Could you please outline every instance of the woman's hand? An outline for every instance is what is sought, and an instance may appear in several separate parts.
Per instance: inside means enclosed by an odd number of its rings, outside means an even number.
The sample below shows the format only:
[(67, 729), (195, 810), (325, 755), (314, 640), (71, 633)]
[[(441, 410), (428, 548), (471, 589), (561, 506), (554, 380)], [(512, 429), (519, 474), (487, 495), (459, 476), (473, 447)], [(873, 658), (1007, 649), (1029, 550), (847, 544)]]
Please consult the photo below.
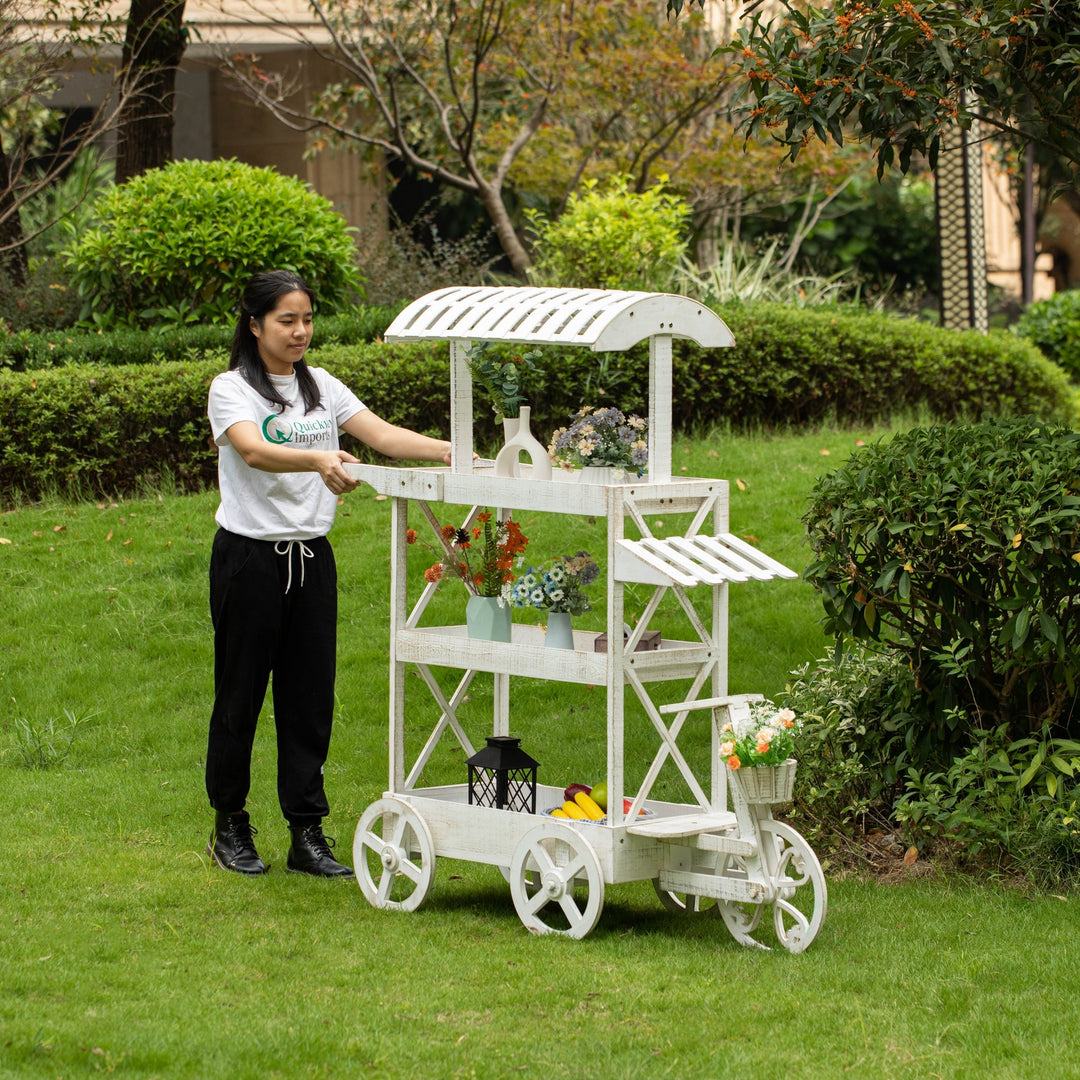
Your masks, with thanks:
[(317, 452), (317, 470), (324, 483), (330, 491), (339, 496), (353, 491), (360, 485), (360, 481), (353, 479), (343, 467), (343, 463), (358, 463), (358, 459), (344, 450)]

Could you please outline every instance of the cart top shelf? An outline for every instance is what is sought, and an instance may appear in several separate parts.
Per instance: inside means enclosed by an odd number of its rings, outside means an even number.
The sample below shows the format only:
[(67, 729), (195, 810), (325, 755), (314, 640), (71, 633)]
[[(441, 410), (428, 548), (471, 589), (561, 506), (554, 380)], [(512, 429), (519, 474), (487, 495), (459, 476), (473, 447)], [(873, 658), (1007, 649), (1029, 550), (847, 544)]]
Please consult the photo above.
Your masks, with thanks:
[(608, 290), (525, 287), (472, 287), (454, 286), (431, 292), (410, 303), (394, 320), (384, 336), (387, 342), (442, 340), (512, 342), (525, 344), (586, 346), (597, 352), (623, 350), (659, 334), (691, 339), (703, 347), (728, 347), (734, 344), (734, 337), (724, 322), (705, 305), (686, 297), (671, 294)]

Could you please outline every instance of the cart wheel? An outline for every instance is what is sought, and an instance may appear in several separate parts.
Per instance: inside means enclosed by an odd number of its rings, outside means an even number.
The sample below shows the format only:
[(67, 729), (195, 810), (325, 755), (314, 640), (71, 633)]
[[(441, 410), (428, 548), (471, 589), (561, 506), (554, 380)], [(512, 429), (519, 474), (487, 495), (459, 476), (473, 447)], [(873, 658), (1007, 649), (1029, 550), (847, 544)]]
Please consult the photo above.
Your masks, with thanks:
[(551, 822), (538, 825), (527, 833), (514, 852), (510, 872), (510, 885), (515, 908), (524, 926), (535, 934), (555, 933), (577, 939), (586, 936), (596, 923), (603, 908), (604, 884), (599, 862), (590, 843), (572, 828)]
[(411, 911), (416, 909), (426, 897), (433, 880), (435, 859), (433, 842), (427, 825), (412, 807), (396, 799), (383, 798), (369, 805), (360, 817), (354, 838), (353, 857), (357, 881), (366, 899), (375, 907)]
[[(693, 894), (672, 892), (665, 889), (660, 885), (658, 878), (654, 878), (651, 883), (662, 905), (670, 912), (682, 915), (707, 914), (715, 916), (719, 910), (718, 902), (711, 898)], [(696, 852), (691, 868), (695, 873), (714, 874), (718, 873), (717, 854), (708, 852)]]
[(781, 944), (791, 953), (798, 953), (806, 949), (815, 938), (825, 917), (827, 905), (827, 887), (821, 866), (811, 847), (797, 831), (782, 822), (766, 818), (759, 823), (763, 833), (772, 833), (776, 856), (773, 884), (777, 892), (773, 907), (774, 930)]
[[(762, 949), (768, 949), (751, 936), (760, 923), (763, 907), (761, 903), (720, 900), (717, 904), (717, 909), (729, 931), (738, 943), (746, 947)], [(720, 875), (745, 882), (748, 878), (747, 866), (741, 857), (725, 854), (721, 856), (718, 871)]]

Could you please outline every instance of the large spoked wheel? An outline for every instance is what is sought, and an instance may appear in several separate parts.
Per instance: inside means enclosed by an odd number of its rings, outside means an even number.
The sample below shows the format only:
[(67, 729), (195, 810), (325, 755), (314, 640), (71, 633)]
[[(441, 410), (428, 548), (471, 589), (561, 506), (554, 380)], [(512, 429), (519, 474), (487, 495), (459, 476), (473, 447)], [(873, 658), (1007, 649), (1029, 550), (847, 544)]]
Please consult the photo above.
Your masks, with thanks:
[(375, 907), (408, 911), (414, 910), (422, 903), (432, 885), (435, 861), (434, 846), (428, 826), (412, 807), (396, 799), (384, 798), (369, 805), (361, 815), (354, 838), (353, 853), (355, 872), (358, 883), (366, 899)]
[(510, 885), (515, 908), (524, 926), (536, 935), (553, 933), (579, 939), (587, 935), (597, 922), (603, 907), (604, 884), (599, 861), (590, 843), (572, 828), (551, 822), (538, 825), (528, 832), (515, 850), (510, 869)]
[(827, 907), (827, 887), (821, 866), (811, 847), (797, 831), (784, 823), (770, 819), (761, 821), (762, 843), (773, 842), (776, 856), (772, 877), (777, 896), (773, 904), (773, 925), (778, 940), (789, 952), (798, 953), (806, 949), (815, 938), (823, 922)]

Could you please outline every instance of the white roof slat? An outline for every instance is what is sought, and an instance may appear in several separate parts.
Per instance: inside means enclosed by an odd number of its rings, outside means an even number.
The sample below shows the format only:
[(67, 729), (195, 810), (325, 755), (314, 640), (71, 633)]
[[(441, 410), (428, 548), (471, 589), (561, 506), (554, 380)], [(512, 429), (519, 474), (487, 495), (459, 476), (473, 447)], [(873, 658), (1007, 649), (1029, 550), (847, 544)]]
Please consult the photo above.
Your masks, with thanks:
[(712, 310), (692, 299), (676, 295), (615, 290), (542, 288), (527, 286), (461, 286), (439, 289), (415, 300), (395, 318), (384, 336), (388, 342), (450, 339), (492, 341), (544, 345), (585, 345), (597, 351), (623, 350), (650, 337), (660, 335), (688, 338), (705, 347), (721, 347), (735, 344), (730, 330)]
[(718, 545), (715, 547), (707, 543), (712, 538), (698, 535), (691, 538), (681, 537), (670, 537), (667, 542), (674, 548), (685, 551), (705, 567), (713, 571), (722, 580), (741, 582), (757, 576), (757, 572), (751, 574), (748, 570), (748, 565), (742, 560), (736, 561), (729, 557), (730, 552)]
[(727, 580), (731, 580), (732, 576), (730, 572), (719, 572), (713, 567), (707, 566), (698, 556), (698, 552), (692, 547), (688, 549), (678, 544), (674, 538), (663, 539), (651, 538), (644, 538), (636, 543), (660, 556), (684, 572), (693, 576), (699, 584), (720, 584)]
[(737, 553), (743, 556), (748, 561), (757, 565), (770, 572), (771, 576), (792, 580), (798, 578), (798, 574), (778, 561), (772, 558), (733, 534), (726, 533), (719, 538)]

